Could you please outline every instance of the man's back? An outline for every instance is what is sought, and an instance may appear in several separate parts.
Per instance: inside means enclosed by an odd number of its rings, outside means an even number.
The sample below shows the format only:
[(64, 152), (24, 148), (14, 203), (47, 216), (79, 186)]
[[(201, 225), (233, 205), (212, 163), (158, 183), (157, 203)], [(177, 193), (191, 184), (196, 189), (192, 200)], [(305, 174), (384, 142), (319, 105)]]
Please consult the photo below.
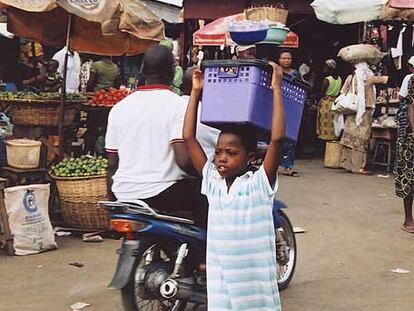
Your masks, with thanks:
[(185, 108), (180, 97), (163, 86), (146, 86), (123, 100), (114, 107), (109, 115), (106, 143), (107, 152), (117, 152), (119, 157), (119, 166), (115, 175), (112, 189), (116, 197), (121, 200), (138, 198), (143, 199), (152, 197), (165, 190), (179, 180), (185, 175), (175, 162), (172, 143), (182, 141), (182, 133), (183, 117)]

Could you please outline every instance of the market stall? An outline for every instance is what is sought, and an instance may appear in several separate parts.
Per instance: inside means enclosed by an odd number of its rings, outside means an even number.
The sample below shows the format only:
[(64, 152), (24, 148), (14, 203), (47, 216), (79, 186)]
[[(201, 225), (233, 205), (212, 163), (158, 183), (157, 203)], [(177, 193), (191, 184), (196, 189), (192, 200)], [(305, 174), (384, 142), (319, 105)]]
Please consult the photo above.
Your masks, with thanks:
[(414, 9), (414, 5), (408, 1), (392, 1), (375, 0), (353, 1), (346, 2), (342, 1), (335, 1), (315, 0), (312, 5), (318, 18), (326, 22), (340, 25), (360, 22), (364, 22), (363, 40), (383, 52), (382, 61), (374, 62), (374, 68), (376, 75), (388, 75), (390, 79), (386, 87), (377, 87), (374, 117), (372, 125), (371, 145), (372, 155), (372, 164), (383, 167), (388, 171), (392, 171), (397, 135), (397, 124), (396, 119), (401, 100), (399, 87), (403, 79), (408, 74), (408, 60), (412, 53)]
[[(106, 187), (105, 183), (106, 167), (105, 159), (91, 155), (79, 157), (79, 160), (63, 159), (63, 153), (70, 155), (71, 144), (64, 150), (66, 133), (76, 136), (73, 132), (79, 122), (77, 116), (82, 116), (82, 111), (98, 110), (107, 113), (112, 105), (127, 95), (126, 90), (117, 91), (111, 89), (97, 93), (88, 99), (87, 94), (81, 95), (77, 93), (65, 94), (65, 80), (68, 55), (67, 51), (65, 61), (61, 93), (33, 92), (2, 93), (0, 97), (2, 112), (8, 113), (15, 128), (14, 136), (28, 137), (41, 142), (48, 147), (44, 156), (40, 156), (41, 152), (36, 153), (38, 167), (44, 171), (49, 171), (58, 188), (60, 199), (60, 207), (65, 225), (89, 230), (107, 228), (109, 219), (97, 206), (98, 201), (106, 198)], [(154, 13), (138, 2), (127, 0), (112, 1), (100, 0), (98, 6), (80, 6), (71, 1), (60, 1), (46, 0), (37, 2), (5, 0), (0, 2), (0, 6), (7, 9), (9, 31), (20, 36), (55, 46), (66, 46), (68, 51), (72, 50), (103, 55), (131, 55), (142, 53), (148, 46), (158, 43), (164, 36), (164, 26)], [(39, 158), (51, 160), (43, 162), (39, 164)], [(52, 190), (51, 202), (55, 199)], [(45, 182), (51, 181), (47, 175)], [(71, 190), (73, 194), (68, 194), (66, 190)], [(27, 152), (22, 152), (27, 156)]]

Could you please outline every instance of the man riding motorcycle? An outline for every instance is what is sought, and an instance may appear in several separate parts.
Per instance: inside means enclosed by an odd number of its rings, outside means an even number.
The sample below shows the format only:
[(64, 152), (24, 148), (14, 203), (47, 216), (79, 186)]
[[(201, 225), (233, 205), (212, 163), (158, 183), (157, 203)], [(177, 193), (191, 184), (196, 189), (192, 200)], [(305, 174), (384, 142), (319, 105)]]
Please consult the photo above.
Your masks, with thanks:
[(173, 55), (169, 49), (163, 46), (157, 45), (148, 49), (144, 56), (143, 63), (143, 74), (145, 78), (145, 84), (139, 87), (137, 91), (120, 101), (110, 112), (106, 137), (106, 149), (108, 156), (108, 175), (107, 180), (109, 199), (113, 200), (126, 201), (140, 199), (144, 201), (154, 209), (168, 213), (186, 209), (192, 213), (196, 223), (205, 223), (205, 220), (197, 219), (196, 211), (200, 196), (198, 179), (188, 177), (187, 173), (191, 173), (192, 167), (182, 136), (182, 128), (186, 105), (183, 105), (181, 98), (170, 90), (169, 86), (172, 80), (174, 72), (174, 62)]

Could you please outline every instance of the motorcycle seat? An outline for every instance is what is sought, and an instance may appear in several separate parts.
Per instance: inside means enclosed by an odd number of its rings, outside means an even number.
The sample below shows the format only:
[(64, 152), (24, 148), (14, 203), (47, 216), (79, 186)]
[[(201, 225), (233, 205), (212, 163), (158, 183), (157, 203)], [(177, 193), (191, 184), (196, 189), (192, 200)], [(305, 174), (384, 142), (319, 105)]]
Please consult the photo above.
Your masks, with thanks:
[(191, 218), (188, 212), (182, 211), (174, 211), (173, 214), (164, 214), (163, 212), (156, 210), (152, 208), (145, 202), (141, 200), (130, 200), (132, 201), (112, 202), (101, 202), (100, 204), (107, 207), (122, 208), (126, 208), (133, 211), (159, 219), (178, 223), (187, 224), (194, 224), (194, 221), (187, 218)]

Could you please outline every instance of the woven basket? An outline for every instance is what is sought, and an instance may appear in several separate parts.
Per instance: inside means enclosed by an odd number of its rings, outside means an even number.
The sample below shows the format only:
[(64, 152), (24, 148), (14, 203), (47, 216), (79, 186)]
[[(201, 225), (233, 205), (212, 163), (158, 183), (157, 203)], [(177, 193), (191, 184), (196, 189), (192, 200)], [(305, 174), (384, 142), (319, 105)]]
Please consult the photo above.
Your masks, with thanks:
[(106, 175), (98, 175), (100, 176), (80, 177), (61, 177), (51, 176), (55, 179), (59, 194), (60, 198), (65, 200), (78, 201), (94, 202), (100, 199), (105, 199), (107, 194)]
[(110, 214), (106, 210), (99, 208), (98, 202), (91, 202), (75, 201), (67, 200), (60, 198), (60, 206), (62, 213), (63, 219), (66, 225), (74, 228), (89, 229), (110, 229)]
[(98, 202), (107, 199), (106, 175), (86, 177), (57, 177), (52, 175), (56, 183), (58, 189), (60, 200), (60, 206), (65, 224), (72, 227), (86, 229), (108, 229), (110, 216), (105, 210), (99, 209)]
[[(10, 100), (4, 101), (6, 104), (11, 105), (10, 112), (13, 124), (31, 126), (58, 126), (59, 118), (59, 112), (60, 100), (37, 100), (17, 99), (15, 100)], [(64, 123), (64, 127), (72, 124), (81, 102), (75, 101), (67, 101), (65, 106)]]
[(245, 10), (245, 14), (247, 19), (250, 20), (268, 20), (272, 22), (279, 23), (286, 25), (288, 17), (288, 10), (283, 8), (269, 7), (257, 7), (253, 8), (250, 8)]

